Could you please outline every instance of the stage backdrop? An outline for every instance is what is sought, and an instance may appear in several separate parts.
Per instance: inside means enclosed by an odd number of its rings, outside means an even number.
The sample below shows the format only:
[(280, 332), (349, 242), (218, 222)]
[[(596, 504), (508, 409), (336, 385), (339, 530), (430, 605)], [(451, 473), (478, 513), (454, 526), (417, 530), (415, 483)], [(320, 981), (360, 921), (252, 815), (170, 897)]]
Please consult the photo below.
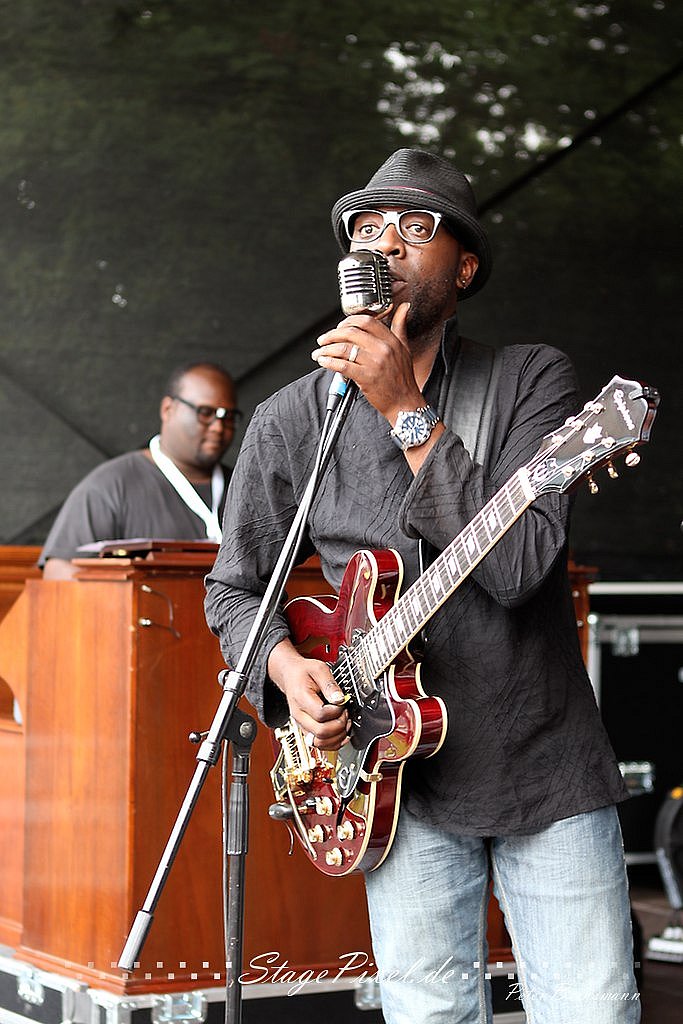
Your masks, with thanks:
[(331, 4), (324, 0), (267, 0), (258, 5), (224, 0), (28, 0), (0, 3), (0, 200), (2, 207), (0, 355), (0, 543), (40, 543), (68, 490), (100, 460), (145, 443), (156, 427), (159, 392), (170, 368), (191, 358), (223, 361), (234, 373), (246, 413), (269, 392), (308, 370), (315, 334), (337, 320), (336, 249), (329, 227), (329, 208), (340, 193), (362, 185), (393, 148), (413, 144), (450, 156), (471, 175), (496, 257), (493, 277), (484, 292), (461, 307), (464, 332), (495, 344), (541, 340), (568, 351), (576, 363), (585, 399), (616, 372), (650, 381), (663, 391), (661, 411), (641, 467), (578, 502), (573, 541), (576, 559), (598, 566), (604, 578), (681, 578), (679, 311), (681, 230), (681, 5), (669, 0), (623, 0), (617, 5), (538, 0), (506, 5), (465, 0), (385, 0)]

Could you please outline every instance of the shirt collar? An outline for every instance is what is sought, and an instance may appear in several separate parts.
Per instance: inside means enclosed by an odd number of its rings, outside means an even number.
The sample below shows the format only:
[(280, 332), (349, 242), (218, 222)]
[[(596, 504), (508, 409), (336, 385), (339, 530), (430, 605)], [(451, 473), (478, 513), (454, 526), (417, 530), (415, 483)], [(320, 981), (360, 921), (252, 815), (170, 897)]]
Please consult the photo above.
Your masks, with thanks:
[(457, 314), (455, 314), (444, 323), (439, 351), (435, 359), (424, 389), (425, 396), (433, 405), (440, 390), (441, 384), (445, 377), (451, 374), (460, 348), (460, 344)]
[(456, 313), (448, 320), (444, 324), (440, 349), (440, 356), (443, 361), (444, 370), (449, 373), (452, 371), (454, 362), (458, 354), (460, 345), (458, 321)]

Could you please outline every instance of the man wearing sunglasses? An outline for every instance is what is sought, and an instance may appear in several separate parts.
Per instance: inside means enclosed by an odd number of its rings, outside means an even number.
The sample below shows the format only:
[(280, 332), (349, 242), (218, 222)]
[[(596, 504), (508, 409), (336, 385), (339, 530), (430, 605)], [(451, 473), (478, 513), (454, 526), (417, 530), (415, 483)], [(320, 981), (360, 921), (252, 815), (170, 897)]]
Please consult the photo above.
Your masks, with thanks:
[[(627, 795), (582, 662), (566, 571), (569, 505), (566, 495), (544, 494), (518, 519), (481, 563), (472, 555), (473, 571), (437, 610), (421, 636), (421, 683), (427, 693), (443, 700), (447, 714), (446, 739), (432, 758), (408, 760), (395, 833), (387, 857), (365, 876), (374, 951), (386, 1024), (487, 1024), (492, 1016), (486, 945), (486, 913), (491, 877), (511, 935), (527, 1021), (541, 1024), (633, 1024), (639, 1020), (624, 858), (615, 804)], [(257, 409), (240, 452), (226, 509), (223, 542), (207, 583), (207, 617), (229, 663), (236, 664), (260, 597), (307, 481), (333, 371), (355, 381), (359, 389), (310, 515), (300, 557), (317, 550), (327, 579), (338, 589), (346, 563), (356, 549), (398, 550), (406, 569), (402, 589), (464, 529), (519, 468), (533, 458), (542, 438), (580, 408), (574, 374), (568, 358), (550, 346), (505, 343), (491, 359), (468, 356), (478, 348), (459, 335), (457, 305), (482, 289), (491, 271), (491, 254), (468, 181), (449, 161), (427, 152), (402, 149), (392, 155), (363, 188), (342, 196), (332, 208), (332, 227), (342, 250), (372, 249), (385, 254), (391, 274), (393, 305), (386, 316), (352, 315), (320, 338), (312, 355), (321, 369), (286, 387)], [(290, 641), (286, 621), (276, 616), (250, 679), (249, 698), (271, 728), (293, 715), (316, 748), (335, 751), (347, 741), (359, 703), (339, 688), (326, 662), (302, 657)], [(464, 414), (474, 392), (490, 426), (463, 443), (472, 425)], [(335, 863), (344, 864), (344, 841), (340, 842)], [(496, 384), (478, 389), (483, 374)]]
[(220, 463), (229, 446), (242, 413), (236, 408), (235, 387), (227, 370), (212, 363), (193, 363), (175, 369), (168, 380), (160, 406), (160, 430), (145, 449), (126, 453), (95, 468), (77, 486), (67, 498), (47, 538), (40, 560), (46, 578), (70, 578), (75, 570), (70, 560), (80, 554), (78, 547), (99, 541), (139, 538), (157, 538), (183, 540), (221, 540), (220, 523), (230, 471)]

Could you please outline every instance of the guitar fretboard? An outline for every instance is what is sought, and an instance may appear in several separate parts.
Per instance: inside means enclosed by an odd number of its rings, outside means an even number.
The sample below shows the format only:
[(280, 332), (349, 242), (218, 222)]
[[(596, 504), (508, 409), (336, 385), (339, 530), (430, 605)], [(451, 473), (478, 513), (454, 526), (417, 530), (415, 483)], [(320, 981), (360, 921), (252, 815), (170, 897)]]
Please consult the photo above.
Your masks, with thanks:
[(536, 497), (529, 481), (529, 475), (525, 467), (519, 470), (430, 565), (354, 649), (352, 658), (364, 667), (368, 677), (377, 678), (393, 661), (400, 652), (422, 628)]

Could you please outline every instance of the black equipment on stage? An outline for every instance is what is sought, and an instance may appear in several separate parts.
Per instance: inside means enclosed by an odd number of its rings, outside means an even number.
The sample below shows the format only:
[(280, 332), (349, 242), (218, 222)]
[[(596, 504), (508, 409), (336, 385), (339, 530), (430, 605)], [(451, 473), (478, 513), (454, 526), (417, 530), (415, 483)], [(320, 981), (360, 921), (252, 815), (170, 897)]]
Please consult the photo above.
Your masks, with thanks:
[(683, 963), (683, 919), (680, 914), (683, 909), (683, 784), (670, 791), (658, 813), (656, 820), (654, 839), (656, 855), (666, 894), (673, 911), (672, 918), (660, 936), (654, 936), (649, 940), (647, 954), (648, 958)]

